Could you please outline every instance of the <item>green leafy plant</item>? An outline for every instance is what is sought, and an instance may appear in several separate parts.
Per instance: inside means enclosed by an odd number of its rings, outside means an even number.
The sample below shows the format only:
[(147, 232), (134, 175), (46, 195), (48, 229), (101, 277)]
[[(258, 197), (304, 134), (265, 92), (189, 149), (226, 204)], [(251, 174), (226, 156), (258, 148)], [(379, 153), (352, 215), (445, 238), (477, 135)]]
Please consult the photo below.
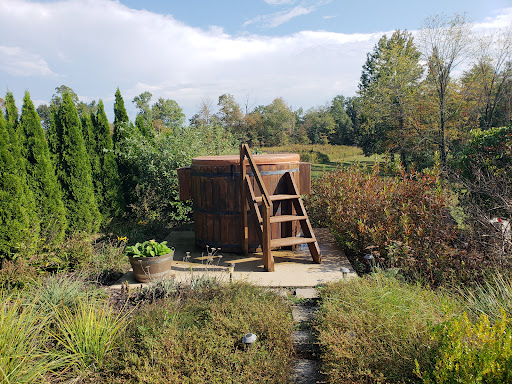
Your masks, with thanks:
[(164, 255), (173, 252), (171, 248), (167, 247), (166, 243), (168, 242), (164, 241), (160, 243), (154, 240), (150, 240), (142, 243), (136, 243), (135, 245), (126, 247), (126, 252), (128, 256), (133, 257), (155, 257)]
[(503, 310), (500, 316), (493, 325), (486, 315), (482, 315), (476, 323), (472, 323), (466, 314), (434, 328), (432, 339), (439, 344), (435, 366), (431, 367), (425, 372), (420, 372), (422, 368), (421, 364), (417, 363), (417, 374), (423, 378), (425, 383), (505, 383), (511, 382), (512, 378), (512, 321)]

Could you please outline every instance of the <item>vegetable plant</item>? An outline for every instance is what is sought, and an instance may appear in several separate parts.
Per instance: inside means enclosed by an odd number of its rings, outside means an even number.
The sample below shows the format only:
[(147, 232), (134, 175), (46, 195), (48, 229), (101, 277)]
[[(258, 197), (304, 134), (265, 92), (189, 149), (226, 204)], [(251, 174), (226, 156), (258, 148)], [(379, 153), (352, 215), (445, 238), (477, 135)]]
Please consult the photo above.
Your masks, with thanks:
[(135, 245), (126, 247), (126, 252), (128, 256), (133, 257), (155, 257), (164, 255), (172, 252), (172, 249), (168, 247), (166, 240), (160, 243), (154, 240), (150, 240), (142, 243), (136, 243)]

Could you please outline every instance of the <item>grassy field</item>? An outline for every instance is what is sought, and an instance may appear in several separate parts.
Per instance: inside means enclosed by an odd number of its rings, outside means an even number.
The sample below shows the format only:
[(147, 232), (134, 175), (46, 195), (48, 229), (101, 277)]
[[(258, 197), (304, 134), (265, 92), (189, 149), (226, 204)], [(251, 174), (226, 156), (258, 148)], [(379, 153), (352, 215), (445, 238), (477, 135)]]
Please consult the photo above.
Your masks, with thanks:
[(354, 164), (359, 164), (365, 166), (371, 166), (377, 161), (379, 162), (383, 160), (383, 155), (378, 155), (369, 157), (365, 156), (363, 152), (360, 148), (351, 146), (333, 145), (326, 144), (304, 145), (295, 144), (289, 145), (262, 148), (260, 152), (271, 153), (280, 153), (284, 152), (293, 153), (299, 153), (302, 161), (312, 163), (312, 177), (316, 177), (326, 172), (333, 171), (340, 167), (348, 166)]

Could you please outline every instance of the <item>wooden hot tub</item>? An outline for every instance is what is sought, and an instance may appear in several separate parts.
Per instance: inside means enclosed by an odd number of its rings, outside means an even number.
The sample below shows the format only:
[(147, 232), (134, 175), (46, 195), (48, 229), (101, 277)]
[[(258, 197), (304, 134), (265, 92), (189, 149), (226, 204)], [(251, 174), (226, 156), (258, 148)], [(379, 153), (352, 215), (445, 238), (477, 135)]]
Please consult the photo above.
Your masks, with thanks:
[[(219, 248), (226, 252), (241, 252), (240, 175), (240, 158), (237, 154), (227, 156), (207, 156), (194, 158), (190, 167), (178, 169), (180, 188), (180, 199), (185, 200), (192, 199), (194, 210), (194, 226), (197, 246), (203, 248), (207, 246)], [(301, 162), (298, 154), (253, 155), (269, 194), (277, 194), (286, 193), (286, 185), (283, 176), (287, 171), (293, 175), (302, 195), (310, 192), (310, 164)], [(260, 247), (259, 241), (255, 227), (256, 223), (252, 214), (248, 210), (249, 238), (249, 250), (254, 251)], [(298, 235), (299, 229), (298, 223), (284, 223), (280, 225), (272, 225), (272, 237), (280, 237), (284, 230), (293, 236)], [(274, 213), (279, 212), (291, 213), (291, 204), (284, 202), (274, 205)], [(262, 196), (260, 191), (249, 167), (247, 173), (251, 179), (256, 196)]]

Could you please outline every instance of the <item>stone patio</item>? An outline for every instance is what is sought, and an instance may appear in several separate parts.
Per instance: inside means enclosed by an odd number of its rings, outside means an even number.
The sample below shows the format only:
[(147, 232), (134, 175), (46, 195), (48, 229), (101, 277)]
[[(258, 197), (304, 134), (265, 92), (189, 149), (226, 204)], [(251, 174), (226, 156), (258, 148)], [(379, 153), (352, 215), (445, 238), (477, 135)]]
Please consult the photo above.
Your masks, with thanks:
[[(231, 263), (235, 264), (234, 272), (231, 278), (235, 281), (247, 281), (261, 286), (276, 287), (312, 287), (325, 282), (356, 276), (354, 270), (328, 230), (323, 228), (314, 230), (322, 255), (322, 264), (314, 263), (306, 245), (295, 251), (281, 250), (276, 250), (272, 252), (275, 262), (275, 272), (266, 272), (263, 267), (262, 253), (254, 253), (247, 256), (218, 252), (213, 257), (208, 257), (206, 250), (195, 249), (194, 232), (190, 231), (171, 232), (167, 238), (168, 245), (175, 248), (174, 263), (170, 275), (180, 282), (189, 282), (192, 278), (202, 276), (209, 276), (228, 281), (230, 277), (227, 266)], [(120, 288), (121, 282), (128, 282), (132, 284), (139, 284), (135, 280), (131, 271), (123, 276), (113, 288)], [(346, 276), (339, 270), (343, 267), (347, 268), (351, 271)], [(186, 259), (186, 252), (190, 252), (190, 259)]]

